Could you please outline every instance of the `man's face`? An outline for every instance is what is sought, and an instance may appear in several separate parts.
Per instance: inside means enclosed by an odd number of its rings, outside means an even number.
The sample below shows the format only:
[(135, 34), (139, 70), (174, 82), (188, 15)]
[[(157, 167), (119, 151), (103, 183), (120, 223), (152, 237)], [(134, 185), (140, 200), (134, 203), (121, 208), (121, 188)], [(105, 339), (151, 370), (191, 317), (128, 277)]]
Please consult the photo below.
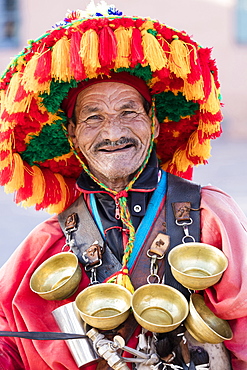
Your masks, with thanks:
[[(103, 82), (88, 87), (79, 93), (76, 103), (75, 110), (75, 123), (70, 120), (68, 130), (73, 140), (75, 147), (79, 148), (86, 159), (90, 170), (98, 179), (106, 184), (110, 182), (128, 182), (130, 177), (142, 164), (147, 154), (151, 136), (151, 120), (149, 116), (146, 112), (143, 105), (143, 99), (139, 92), (131, 86), (115, 82)], [(158, 123), (156, 119), (155, 138), (158, 134)]]

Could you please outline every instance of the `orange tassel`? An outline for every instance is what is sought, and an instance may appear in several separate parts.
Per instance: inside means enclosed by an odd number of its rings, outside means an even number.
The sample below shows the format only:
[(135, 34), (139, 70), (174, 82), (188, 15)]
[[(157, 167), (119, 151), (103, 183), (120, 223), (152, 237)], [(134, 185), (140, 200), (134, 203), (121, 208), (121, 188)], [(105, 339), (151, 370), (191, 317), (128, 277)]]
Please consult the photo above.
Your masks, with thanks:
[(115, 71), (119, 68), (129, 68), (130, 64), (131, 56), (131, 46), (132, 28), (124, 28), (123, 26), (119, 26), (114, 32), (117, 42), (117, 55), (115, 63)]
[(190, 52), (187, 45), (183, 41), (178, 39), (178, 36), (174, 36), (173, 35), (174, 39), (171, 43), (170, 47), (169, 66), (171, 72), (172, 72), (178, 77), (185, 79), (190, 72), (190, 58), (189, 56)]
[(22, 206), (27, 207), (28, 207), (32, 206), (36, 204), (40, 204), (43, 200), (45, 191), (45, 182), (43, 174), (39, 167), (35, 166), (32, 166), (31, 168), (33, 172), (32, 179), (32, 194), (29, 198), (22, 202)]
[(70, 40), (66, 37), (64, 36), (56, 42), (52, 49), (52, 53), (51, 74), (52, 78), (59, 81), (70, 82), (72, 75), (70, 68)]
[[(13, 103), (18, 90), (19, 86), (21, 82), (22, 75), (21, 72), (16, 72), (12, 77), (9, 84), (3, 103), (1, 110), (3, 111), (5, 108), (8, 113), (12, 113), (13, 109)], [(3, 97), (0, 98), (3, 99)]]
[[(23, 73), (22, 80), (21, 78), (21, 83), (24, 87), (25, 91), (28, 92), (40, 93), (47, 92), (49, 93), (50, 81), (47, 81), (43, 83), (40, 83), (39, 80), (34, 77), (35, 76), (35, 72), (37, 68), (39, 58), (41, 57), (41, 53), (35, 53), (34, 55), (27, 64)], [(46, 72), (42, 72), (41, 75), (44, 73)]]
[(27, 164), (25, 164), (24, 169), (24, 186), (22, 187), (16, 192), (15, 197), (15, 201), (17, 204), (28, 198), (32, 195), (32, 184), (33, 172), (31, 166), (30, 166)]
[(88, 29), (82, 36), (80, 46), (80, 54), (88, 78), (92, 78), (97, 77), (97, 73), (96, 72), (99, 67), (100, 69), (99, 54), (98, 56), (99, 50), (99, 43), (98, 36), (95, 30), (91, 29)]
[(24, 167), (23, 162), (19, 154), (15, 153), (13, 155), (13, 161), (12, 163), (13, 171), (11, 180), (5, 186), (5, 192), (7, 193), (11, 193), (19, 189), (24, 186)]
[(36, 210), (38, 210), (45, 209), (51, 205), (56, 204), (58, 204), (61, 200), (61, 190), (59, 184), (59, 182), (56, 177), (54, 173), (48, 169), (44, 169), (42, 170), (43, 174), (45, 183), (45, 190), (43, 199), (41, 203), (37, 204), (36, 205)]
[(220, 104), (219, 98), (218, 97), (219, 93), (215, 85), (214, 79), (212, 73), (211, 75), (211, 91), (207, 100), (205, 103), (201, 104), (200, 109), (203, 112), (209, 112), (213, 114), (216, 114), (221, 109)]
[(69, 195), (68, 188), (68, 187), (64, 180), (63, 176), (57, 173), (54, 174), (59, 183), (60, 188), (59, 190), (61, 193), (61, 199), (57, 204), (53, 204), (51, 205), (46, 209), (48, 213), (53, 214), (57, 214), (63, 211), (64, 210), (68, 200)]
[(192, 84), (187, 81), (189, 80), (184, 80), (183, 94), (186, 98), (187, 101), (194, 100), (203, 100), (204, 98), (204, 91), (203, 86), (204, 86), (202, 77), (199, 81), (196, 81)]
[[(210, 139), (206, 139), (202, 142), (200, 143), (199, 137), (198, 135), (198, 131), (194, 131), (190, 137), (188, 142), (187, 145), (188, 156), (193, 158), (193, 157), (197, 157), (197, 164), (201, 164), (205, 162), (204, 161), (210, 157), (211, 147), (210, 143)], [(192, 161), (192, 165), (194, 164)]]
[(166, 68), (168, 64), (168, 60), (164, 51), (162, 47), (159, 42), (154, 35), (150, 33), (143, 29), (142, 34), (142, 44), (145, 58), (148, 62), (152, 71), (161, 70), (162, 68)]

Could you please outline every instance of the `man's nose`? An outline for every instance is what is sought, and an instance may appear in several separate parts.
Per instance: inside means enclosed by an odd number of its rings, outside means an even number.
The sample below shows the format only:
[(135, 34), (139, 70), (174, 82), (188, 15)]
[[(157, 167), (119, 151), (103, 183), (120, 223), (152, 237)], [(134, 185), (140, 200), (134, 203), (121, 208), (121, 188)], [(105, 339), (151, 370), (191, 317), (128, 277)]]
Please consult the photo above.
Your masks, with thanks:
[(116, 141), (122, 137), (126, 131), (125, 127), (122, 125), (119, 119), (119, 117), (115, 116), (108, 116), (104, 123), (101, 133), (102, 137), (111, 141)]

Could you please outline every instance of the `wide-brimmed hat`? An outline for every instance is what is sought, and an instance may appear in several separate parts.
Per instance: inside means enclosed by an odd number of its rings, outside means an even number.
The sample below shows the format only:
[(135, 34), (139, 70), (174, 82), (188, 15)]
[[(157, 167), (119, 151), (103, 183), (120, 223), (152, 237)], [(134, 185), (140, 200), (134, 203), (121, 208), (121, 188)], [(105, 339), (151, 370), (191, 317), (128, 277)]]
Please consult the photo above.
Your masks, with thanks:
[(73, 202), (78, 195), (75, 183), (82, 169), (79, 161), (68, 141), (66, 129), (67, 116), (60, 106), (71, 88), (75, 88), (83, 81), (101, 76), (109, 76), (113, 73), (126, 72), (145, 81), (155, 102), (157, 117), (161, 125), (159, 137), (156, 141), (157, 154), (163, 169), (176, 175), (189, 178), (194, 165), (205, 164), (210, 155), (210, 140), (219, 136), (221, 132), (220, 123), (222, 119), (218, 77), (215, 61), (210, 57), (211, 49), (202, 47), (186, 34), (149, 18), (123, 16), (122, 13), (102, 2), (101, 7), (89, 8), (89, 12), (75, 11), (67, 15), (66, 19), (36, 40), (30, 41), (28, 46), (11, 62), (0, 80), (0, 184), (5, 186), (5, 192), (15, 192), (15, 201), (26, 206), (35, 206), (37, 210), (46, 209), (54, 214), (60, 212)]

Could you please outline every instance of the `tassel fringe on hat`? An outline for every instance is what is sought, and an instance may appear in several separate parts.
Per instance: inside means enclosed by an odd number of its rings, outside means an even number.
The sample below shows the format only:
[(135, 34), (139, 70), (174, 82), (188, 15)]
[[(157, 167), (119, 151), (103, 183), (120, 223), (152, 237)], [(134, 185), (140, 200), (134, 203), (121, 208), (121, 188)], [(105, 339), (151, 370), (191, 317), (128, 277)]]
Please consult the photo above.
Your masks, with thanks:
[(5, 186), (5, 192), (15, 192), (15, 201), (25, 206), (35, 206), (36, 210), (44, 209), (52, 213), (59, 213), (71, 204), (78, 195), (75, 183), (82, 169), (79, 161), (69, 143), (65, 129), (67, 118), (61, 106), (70, 89), (76, 87), (82, 81), (101, 76), (109, 76), (113, 72), (126, 72), (144, 80), (149, 88), (156, 107), (156, 114), (161, 126), (156, 145), (157, 154), (163, 169), (181, 177), (191, 177), (192, 167), (199, 164), (205, 164), (210, 155), (210, 140), (220, 136), (222, 116), (220, 108), (220, 96), (217, 69), (209, 48), (203, 48), (194, 41), (184, 32), (180, 32), (150, 18), (127, 17), (113, 7), (102, 2), (97, 8), (91, 3), (86, 12), (74, 11), (67, 15), (66, 19), (38, 39), (30, 41), (28, 46), (13, 60), (0, 79), (0, 185)]

